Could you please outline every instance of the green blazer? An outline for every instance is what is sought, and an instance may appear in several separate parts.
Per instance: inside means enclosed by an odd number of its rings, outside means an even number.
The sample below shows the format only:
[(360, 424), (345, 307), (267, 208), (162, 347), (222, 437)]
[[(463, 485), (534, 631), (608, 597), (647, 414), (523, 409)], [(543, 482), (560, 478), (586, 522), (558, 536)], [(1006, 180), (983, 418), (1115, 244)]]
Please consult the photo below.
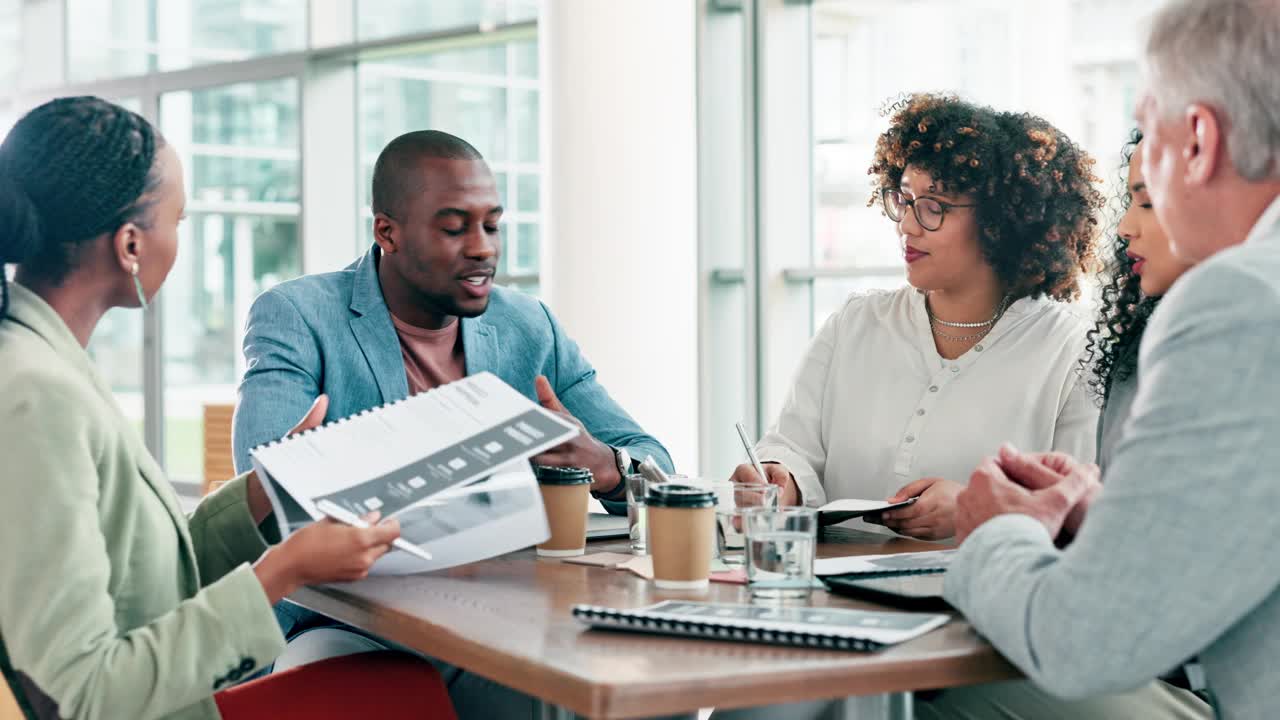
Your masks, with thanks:
[(168, 481), (114, 401), (111, 392), (59, 315), (35, 293), (11, 282), (9, 315), (0, 322), (0, 545), (0, 668), (28, 716), (74, 718), (219, 718), (212, 695), (274, 660), (285, 645), (267, 597), (250, 566), (268, 547), (251, 520), (246, 497), (246, 476), (240, 476), (206, 498), (188, 520)]

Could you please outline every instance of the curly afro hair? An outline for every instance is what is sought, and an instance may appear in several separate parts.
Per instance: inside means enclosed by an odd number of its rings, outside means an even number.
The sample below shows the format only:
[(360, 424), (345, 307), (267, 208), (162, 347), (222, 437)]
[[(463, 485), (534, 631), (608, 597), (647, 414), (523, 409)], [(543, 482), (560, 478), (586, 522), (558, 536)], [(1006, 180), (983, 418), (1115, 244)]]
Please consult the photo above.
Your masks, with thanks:
[(929, 174), (943, 192), (973, 197), (982, 252), (1006, 290), (1014, 298), (1048, 296), (1056, 300), (1073, 300), (1080, 296), (1078, 276), (1095, 268), (1098, 225), (1096, 214), (1104, 205), (1103, 196), (1094, 188), (1093, 158), (1043, 118), (1032, 115), (1000, 112), (946, 95), (916, 94), (896, 105), (890, 128), (878, 137), (874, 161), (868, 173), (877, 177), (870, 205), (878, 202), (881, 189), (897, 189), (908, 165)]

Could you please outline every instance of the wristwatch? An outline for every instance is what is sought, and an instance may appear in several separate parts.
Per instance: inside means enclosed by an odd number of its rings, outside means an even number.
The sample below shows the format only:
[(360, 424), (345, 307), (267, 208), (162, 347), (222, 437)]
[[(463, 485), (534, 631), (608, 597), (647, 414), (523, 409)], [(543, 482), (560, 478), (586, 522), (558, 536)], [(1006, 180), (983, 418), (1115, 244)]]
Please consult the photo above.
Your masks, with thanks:
[(614, 455), (616, 467), (619, 473), (619, 483), (613, 488), (606, 492), (592, 493), (599, 500), (619, 501), (625, 499), (626, 487), (626, 479), (628, 475), (633, 473), (632, 461), (628, 452), (623, 448), (609, 446)]

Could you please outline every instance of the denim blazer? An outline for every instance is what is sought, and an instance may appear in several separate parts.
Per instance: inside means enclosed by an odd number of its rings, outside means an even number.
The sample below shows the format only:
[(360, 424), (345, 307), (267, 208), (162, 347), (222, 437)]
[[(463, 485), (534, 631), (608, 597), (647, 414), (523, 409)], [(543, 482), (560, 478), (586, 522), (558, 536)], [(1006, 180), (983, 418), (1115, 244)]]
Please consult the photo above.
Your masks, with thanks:
[[(342, 271), (301, 277), (281, 284), (259, 296), (250, 309), (243, 346), (247, 369), (240, 385), (233, 435), (236, 468), (241, 472), (250, 468), (250, 449), (283, 436), (303, 416), (319, 393), (328, 393), (330, 400), (326, 422), (408, 396), (408, 383), (399, 340), (381, 290), (377, 269), (377, 245)], [(520, 292), (494, 287), (485, 314), (460, 320), (467, 374), (489, 371), (535, 401), (535, 377), (545, 374), (564, 406), (601, 442), (626, 449), (637, 461), (651, 454), (668, 472), (673, 470), (669, 453), (619, 406), (597, 380), (595, 371), (543, 302)], [(610, 512), (625, 513), (625, 503), (605, 503)]]

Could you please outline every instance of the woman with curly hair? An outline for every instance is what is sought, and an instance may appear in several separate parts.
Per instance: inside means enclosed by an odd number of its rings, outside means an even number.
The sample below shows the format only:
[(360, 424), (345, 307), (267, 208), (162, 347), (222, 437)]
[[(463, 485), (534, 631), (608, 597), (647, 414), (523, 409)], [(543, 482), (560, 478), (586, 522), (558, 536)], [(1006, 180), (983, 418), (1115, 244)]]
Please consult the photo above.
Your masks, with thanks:
[[(1008, 440), (1024, 448), (1093, 453), (1097, 413), (1076, 372), (1083, 329), (1062, 304), (1078, 296), (1077, 277), (1093, 262), (1095, 214), (1101, 204), (1085, 153), (1042, 119), (1029, 115), (1000, 113), (950, 98), (924, 95), (911, 98), (879, 140), (873, 173), (887, 214), (898, 224), (911, 287), (896, 291), (853, 295), (816, 337), (778, 422), (758, 448), (771, 479), (804, 504), (819, 504), (835, 493), (866, 497), (891, 473), (895, 483), (918, 474), (893, 497), (921, 496), (909, 510), (929, 509), (919, 516), (885, 517), (885, 524), (901, 533), (944, 538), (953, 528), (954, 494), (977, 460)], [(1181, 272), (1164, 241), (1132, 161), (1128, 185), (1134, 201), (1119, 226), (1121, 267), (1108, 287), (1100, 329), (1089, 332), (1091, 388), (1107, 400), (1108, 417), (1133, 376), (1117, 374), (1118, 360), (1135, 351), (1150, 306)], [(949, 689), (916, 697), (914, 716), (923, 720), (998, 718), (1006, 720), (1056, 718), (1208, 720), (1208, 706), (1190, 692), (1159, 681), (1128, 692), (1068, 701), (1053, 697), (1026, 680)], [(814, 720), (840, 716), (840, 702), (820, 701), (716, 712), (714, 720)], [(735, 479), (750, 481), (749, 466), (735, 472)]]
[[(1006, 440), (1029, 449), (1093, 455), (1097, 411), (1076, 380), (1084, 326), (1065, 306), (1079, 295), (1078, 277), (1093, 264), (1101, 195), (1093, 188), (1092, 159), (1066, 136), (1040, 117), (994, 111), (950, 96), (913, 95), (898, 110), (879, 139), (870, 173), (876, 178), (874, 199), (898, 228), (909, 288), (853, 294), (812, 340), (778, 420), (756, 447), (770, 482), (781, 486), (783, 502), (818, 507), (835, 498), (920, 498), (910, 507), (884, 513), (878, 522), (899, 533), (929, 540), (953, 536), (955, 499), (976, 463)], [(735, 481), (760, 482), (751, 465), (736, 469)]]
[(1118, 225), (1108, 283), (1102, 288), (1100, 309), (1095, 327), (1088, 332), (1086, 352), (1082, 362), (1088, 385), (1103, 408), (1097, 431), (1097, 463), (1104, 468), (1109, 461), (1119, 437), (1119, 430), (1129, 413), (1137, 386), (1137, 362), (1140, 343), (1147, 322), (1160, 300), (1178, 278), (1192, 266), (1174, 255), (1153, 211), (1140, 170), (1142, 149), (1140, 132), (1135, 131), (1123, 154), (1128, 174), (1121, 201), (1124, 212)]

